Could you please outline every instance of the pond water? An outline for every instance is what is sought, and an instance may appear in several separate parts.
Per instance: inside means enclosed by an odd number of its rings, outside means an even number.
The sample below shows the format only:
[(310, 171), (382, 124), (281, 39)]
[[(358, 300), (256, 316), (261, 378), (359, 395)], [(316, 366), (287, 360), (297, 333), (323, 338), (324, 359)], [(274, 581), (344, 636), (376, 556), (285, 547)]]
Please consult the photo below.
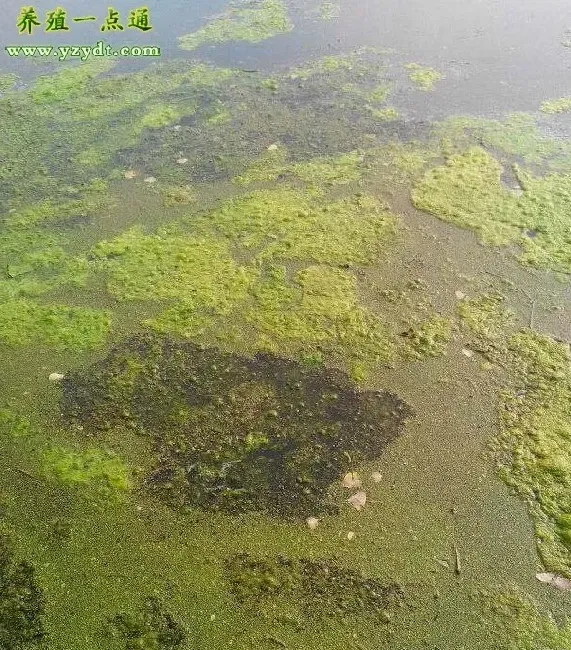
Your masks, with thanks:
[[(0, 71), (0, 442), (0, 648), (8, 650), (344, 649), (571, 649), (571, 446), (571, 139), (571, 9), (564, 1), (482, 0), (465, 6), (451, 0), (401, 3), (394, 0), (147, 1), (150, 31), (127, 27), (129, 12), (143, 7), (126, 0), (96, 7), (84, 0), (62, 4), (70, 30), (18, 34), (22, 4), (8, 0), (0, 30), (2, 46), (160, 46), (161, 57), (88, 57), (85, 62), (53, 56), (3, 56)], [(116, 11), (125, 29), (100, 31), (110, 11)], [(56, 7), (43, 0), (33, 6), (41, 24)]]

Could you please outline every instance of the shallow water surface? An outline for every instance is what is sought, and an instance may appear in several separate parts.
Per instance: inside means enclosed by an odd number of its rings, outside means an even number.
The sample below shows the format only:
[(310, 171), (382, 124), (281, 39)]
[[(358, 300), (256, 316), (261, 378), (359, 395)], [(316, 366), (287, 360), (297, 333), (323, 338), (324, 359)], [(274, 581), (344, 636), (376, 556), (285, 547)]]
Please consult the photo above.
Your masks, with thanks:
[[(158, 45), (161, 58), (88, 59), (85, 63), (4, 56), (0, 70), (0, 319), (0, 648), (61, 650), (288, 649), (571, 649), (568, 591), (536, 580), (536, 572), (553, 573), (564, 587), (571, 577), (571, 354), (569, 350), (571, 275), (570, 9), (564, 2), (482, 0), (476, 3), (264, 0), (147, 3), (153, 30), (103, 33), (97, 28), (109, 10), (81, 0), (65, 5), (70, 17), (97, 14), (99, 21), (73, 24), (68, 32), (17, 35), (18, 3), (9, 0), (0, 30), (2, 44)], [(136, 3), (119, 0), (113, 6), (125, 18)], [(40, 18), (55, 8), (43, 0), (34, 6)]]

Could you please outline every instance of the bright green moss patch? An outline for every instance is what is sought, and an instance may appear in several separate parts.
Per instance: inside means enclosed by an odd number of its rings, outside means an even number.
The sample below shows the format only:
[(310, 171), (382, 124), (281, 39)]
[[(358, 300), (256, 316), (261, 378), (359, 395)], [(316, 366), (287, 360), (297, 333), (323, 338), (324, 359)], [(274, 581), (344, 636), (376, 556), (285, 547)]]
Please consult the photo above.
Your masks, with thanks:
[(174, 299), (199, 308), (206, 308), (224, 311), (243, 296), (251, 280), (251, 274), (234, 262), (224, 241), (210, 237), (195, 238), (166, 229), (146, 236), (141, 228), (133, 228), (111, 241), (98, 243), (94, 252), (104, 263), (110, 274), (108, 290), (121, 299), (138, 300)]
[(540, 109), (543, 112), (551, 114), (564, 113), (571, 111), (571, 97), (565, 97), (554, 100), (545, 101), (541, 104)]
[(430, 67), (422, 66), (416, 63), (410, 63), (405, 65), (405, 67), (408, 71), (409, 78), (420, 90), (432, 90), (436, 82), (443, 78), (442, 73), (435, 69)]
[(334, 560), (289, 559), (285, 557), (255, 557), (245, 552), (228, 558), (225, 564), (225, 576), (235, 597), (239, 602), (263, 607), (269, 603), (274, 609), (288, 602), (297, 603), (297, 614), (312, 621), (316, 618), (355, 616), (376, 618), (377, 622), (383, 621), (382, 615), (386, 616), (386, 609), (403, 599), (402, 589), (396, 584), (385, 584), (373, 578), (367, 578), (361, 573), (341, 566)]
[(503, 169), (498, 161), (481, 148), (472, 148), (464, 153), (451, 156), (446, 165), (429, 171), (413, 190), (412, 197), (416, 207), (458, 225), (475, 231), (487, 243), (499, 244), (518, 243), (524, 248), (521, 260), (534, 266), (566, 272), (571, 271), (571, 246), (568, 235), (571, 219), (571, 176), (554, 174), (541, 178), (536, 178), (516, 168), (515, 172), (522, 190), (518, 195), (504, 186), (501, 179)]
[(45, 345), (60, 348), (84, 349), (97, 347), (105, 341), (110, 327), (110, 319), (107, 313), (96, 309), (58, 305), (42, 305), (23, 299), (6, 301), (0, 304), (0, 342), (13, 346)]
[(230, 8), (193, 33), (179, 37), (180, 47), (186, 50), (192, 50), (204, 44), (215, 44), (239, 40), (253, 43), (257, 43), (272, 37), (278, 34), (290, 31), (294, 27), (289, 19), (285, 5), (281, 0), (242, 0), (232, 4)]
[(310, 260), (334, 264), (353, 263), (369, 263), (377, 257), (383, 244), (391, 237), (394, 231), (394, 218), (377, 199), (367, 196), (358, 196), (326, 204), (315, 199), (311, 194), (291, 189), (254, 192), (244, 197), (229, 200), (198, 222), (200, 227), (214, 229), (245, 248), (257, 250), (262, 258), (283, 258), (295, 260)]
[(243, 511), (262, 511), (282, 516), (301, 517), (337, 508), (328, 497), (328, 486), (346, 471), (351, 462), (357, 463), (377, 457), (389, 440), (396, 436), (409, 409), (395, 396), (381, 391), (360, 393), (342, 372), (315, 368), (264, 354), (251, 359), (165, 338), (148, 336), (135, 337), (114, 349), (102, 362), (65, 376), (63, 407), (67, 418), (91, 434), (124, 425), (151, 439), (155, 450), (155, 466), (146, 479), (147, 487), (173, 506), (197, 506), (208, 510)]
[(359, 362), (370, 369), (379, 363), (386, 362), (392, 357), (393, 351), (392, 337), (377, 316), (360, 305), (356, 293), (356, 278), (349, 272), (324, 266), (313, 266), (299, 272), (292, 283), (287, 280), (285, 268), (279, 266), (270, 268), (264, 278), (254, 290), (256, 304), (247, 317), (259, 332), (258, 346), (283, 354), (305, 354), (319, 352), (329, 356), (339, 356), (350, 364)]
[(504, 308), (504, 300), (503, 296), (497, 294), (489, 295), (486, 294), (478, 298), (469, 300), (465, 299), (458, 303), (458, 311), (462, 324), (478, 336), (487, 339), (497, 339), (504, 336), (511, 323), (513, 314)]
[(4, 650), (20, 650), (38, 647), (45, 637), (45, 631), (43, 622), (44, 604), (43, 594), (35, 579), (35, 571), (32, 565), (24, 561), (18, 561), (15, 557), (7, 539), (3, 534), (0, 538), (0, 647)]
[(502, 464), (502, 476), (528, 503), (536, 525), (537, 546), (543, 562), (548, 570), (571, 576), (571, 437), (571, 356), (568, 344), (559, 343), (533, 332), (521, 332), (510, 338), (509, 347), (518, 384), (517, 392), (506, 392), (501, 399), (499, 446), (508, 455)]
[(125, 643), (121, 646), (126, 650), (175, 650), (185, 644), (186, 638), (186, 633), (184, 629), (164, 607), (156, 597), (150, 597), (139, 610), (133, 613), (125, 612), (118, 614), (109, 621), (110, 630), (113, 637), (121, 639)]
[(410, 328), (401, 335), (405, 338), (405, 348), (403, 352), (405, 356), (420, 359), (427, 357), (436, 357), (445, 354), (452, 332), (452, 322), (448, 319), (436, 316), (416, 326)]
[(131, 487), (131, 477), (128, 469), (118, 456), (95, 448), (79, 451), (58, 447), (54, 447), (45, 452), (43, 461), (45, 474), (67, 485), (83, 485), (88, 486), (105, 495), (112, 495), (119, 492), (128, 491)]

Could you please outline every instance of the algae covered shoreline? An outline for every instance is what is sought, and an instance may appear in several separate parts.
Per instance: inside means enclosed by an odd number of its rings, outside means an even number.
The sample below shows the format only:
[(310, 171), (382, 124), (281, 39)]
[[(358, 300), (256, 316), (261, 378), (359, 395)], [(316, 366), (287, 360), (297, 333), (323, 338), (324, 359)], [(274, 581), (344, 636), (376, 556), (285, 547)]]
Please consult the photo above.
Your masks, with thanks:
[[(328, 3), (300, 12), (285, 2), (232, 3), (177, 43), (198, 58), (163, 61), (136, 71), (121, 70), (113, 60), (68, 66), (19, 85), (2, 84), (0, 108), (5, 131), (0, 147), (0, 354), (4, 365), (0, 398), (0, 645), (10, 650), (33, 649), (320, 648), (568, 648), (571, 635), (565, 616), (570, 594), (536, 581), (537, 571), (571, 578), (570, 427), (569, 276), (571, 272), (571, 146), (567, 138), (566, 98), (539, 97), (536, 112), (497, 116), (451, 114), (440, 122), (415, 118), (423, 96), (436, 97), (454, 72), (387, 49), (362, 47), (261, 71), (213, 64), (206, 51), (240, 39), (254, 48), (276, 39), (294, 38), (301, 21), (341, 21), (344, 7)], [(35, 137), (21, 138), (30, 122)]]

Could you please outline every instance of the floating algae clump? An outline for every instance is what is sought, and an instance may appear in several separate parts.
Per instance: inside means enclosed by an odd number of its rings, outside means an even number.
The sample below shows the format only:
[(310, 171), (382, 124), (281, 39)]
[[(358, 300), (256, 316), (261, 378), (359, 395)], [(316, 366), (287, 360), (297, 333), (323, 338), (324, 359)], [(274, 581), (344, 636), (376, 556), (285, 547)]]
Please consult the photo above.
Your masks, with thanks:
[(381, 109), (370, 107), (370, 112), (372, 116), (377, 120), (382, 121), (390, 121), (398, 119), (400, 113), (393, 107), (386, 107)]
[(544, 614), (528, 596), (514, 589), (510, 588), (499, 592), (485, 592), (481, 594), (484, 619), (493, 633), (494, 646), (506, 650), (529, 650), (543, 648), (551, 650), (567, 650), (571, 645), (571, 621), (565, 620), (561, 625), (551, 613)]
[(271, 181), (286, 177), (293, 177), (312, 185), (332, 185), (347, 184), (361, 179), (364, 156), (359, 152), (352, 152), (331, 156), (316, 157), (304, 162), (286, 164), (286, 151), (282, 146), (266, 152), (261, 158), (249, 167), (239, 176), (233, 179), (236, 184), (249, 184), (262, 181)]
[(451, 320), (436, 316), (428, 320), (403, 332), (402, 335), (406, 340), (406, 346), (404, 352), (405, 356), (421, 359), (427, 357), (436, 357), (445, 354), (448, 343), (451, 337), (452, 325)]
[(131, 482), (128, 470), (124, 463), (116, 455), (93, 448), (80, 452), (72, 449), (60, 448), (52, 448), (44, 453), (44, 470), (46, 474), (65, 484), (72, 485), (91, 485), (100, 493), (111, 495), (115, 493), (130, 490)]
[(502, 462), (502, 476), (528, 503), (535, 521), (537, 546), (543, 562), (549, 570), (571, 577), (571, 358), (568, 344), (559, 343), (535, 333), (524, 331), (511, 336), (509, 345), (519, 390), (503, 393), (500, 414), (501, 430), (498, 443), (499, 449), (506, 454)]
[(171, 614), (166, 611), (156, 597), (150, 597), (136, 613), (119, 613), (108, 622), (112, 636), (124, 640), (124, 650), (175, 650), (185, 644), (186, 634), (181, 624), (177, 622)]
[(443, 77), (442, 73), (430, 67), (422, 66), (416, 63), (410, 63), (405, 65), (405, 67), (408, 71), (409, 78), (419, 89), (426, 90), (432, 90), (435, 83)]
[(319, 370), (265, 354), (250, 359), (155, 336), (136, 337), (115, 348), (106, 359), (82, 372), (71, 373), (63, 382), (63, 407), (68, 419), (81, 423), (89, 434), (111, 427), (127, 426), (152, 439), (156, 455), (155, 469), (147, 476), (146, 485), (174, 506), (190, 506), (234, 512), (257, 511), (295, 517), (336, 508), (327, 499), (328, 486), (348, 469), (350, 464), (378, 457), (385, 445), (397, 436), (408, 409), (397, 397), (385, 392), (358, 392), (342, 371)]
[(179, 37), (180, 47), (186, 50), (192, 50), (204, 44), (215, 44), (239, 40), (253, 43), (257, 43), (272, 37), (278, 34), (290, 31), (293, 27), (289, 19), (286, 8), (282, 0), (243, 0), (234, 3), (225, 12), (214, 18), (207, 24), (195, 32)]
[(324, 0), (321, 4), (319, 8), (319, 15), (322, 20), (330, 20), (338, 18), (340, 15), (340, 0), (338, 0), (335, 2), (331, 2)]
[(29, 419), (16, 413), (8, 408), (0, 408), (0, 434), (10, 436), (16, 438), (22, 437), (28, 435), (31, 431), (31, 424)]
[(520, 261), (541, 268), (547, 268), (566, 273), (571, 272), (571, 244), (568, 234), (571, 223), (571, 175), (551, 174), (542, 178), (536, 178), (520, 170), (515, 170), (521, 189), (520, 196), (504, 186), (501, 179), (503, 169), (497, 160), (481, 148), (473, 148), (463, 153), (451, 156), (446, 165), (429, 171), (413, 190), (412, 197), (416, 207), (462, 227), (474, 230), (484, 242), (495, 244), (519, 243), (523, 249)]
[(141, 227), (135, 227), (113, 240), (99, 243), (94, 250), (95, 254), (109, 271), (108, 290), (124, 300), (179, 299), (188, 304), (213, 308), (220, 310), (244, 294), (250, 279), (245, 270), (237, 266), (230, 256), (226, 242), (210, 237), (194, 238), (171, 229), (160, 230), (157, 234), (145, 235)]
[(456, 117), (448, 119), (438, 126), (436, 131), (441, 133), (446, 141), (450, 139), (463, 149), (477, 142), (488, 148), (510, 156), (523, 159), (527, 164), (546, 165), (553, 169), (569, 169), (571, 162), (571, 145), (568, 140), (555, 137), (547, 133), (539, 126), (535, 117), (527, 113), (511, 113), (503, 120), (494, 120), (470, 117)]
[(34, 568), (26, 562), (19, 562), (15, 559), (7, 541), (4, 536), (0, 536), (0, 647), (4, 650), (19, 650), (30, 647), (35, 646), (41, 642), (45, 635), (44, 627), (42, 619), (44, 606), (42, 593), (35, 580)]
[(113, 59), (102, 57), (62, 70), (58, 73), (46, 76), (42, 76), (37, 79), (30, 92), (32, 99), (39, 104), (50, 104), (60, 102), (80, 96), (85, 92), (88, 82), (98, 75), (108, 71), (116, 65)]
[(498, 294), (490, 295), (486, 294), (478, 298), (469, 300), (466, 299), (459, 302), (457, 307), (459, 315), (463, 324), (476, 335), (485, 339), (497, 339), (505, 335), (506, 329), (510, 324), (513, 314), (503, 308), (504, 297)]
[(554, 100), (548, 100), (543, 102), (540, 107), (540, 110), (545, 113), (553, 114), (571, 112), (571, 97), (564, 97)]
[(294, 354), (301, 350), (307, 353), (323, 352), (334, 355), (340, 351), (344, 358), (355, 363), (370, 365), (388, 361), (392, 356), (392, 338), (376, 314), (359, 305), (356, 290), (356, 277), (349, 272), (324, 266), (311, 266), (297, 273), (293, 283), (287, 281), (287, 275), (284, 267), (275, 266), (270, 268), (253, 291), (256, 299), (255, 307), (249, 313), (248, 320), (255, 325), (260, 333), (259, 345), (275, 352)]
[(342, 567), (334, 560), (290, 559), (282, 556), (272, 557), (255, 557), (245, 552), (229, 557), (225, 563), (225, 576), (236, 599), (240, 602), (258, 607), (266, 601), (271, 601), (275, 608), (281, 600), (297, 603), (301, 615), (310, 619), (325, 617), (354, 615), (362, 617), (386, 615), (386, 608), (402, 599), (403, 593), (397, 584), (386, 585), (375, 579), (365, 577), (362, 573)]
[(55, 305), (42, 305), (22, 299), (0, 303), (0, 343), (5, 343), (12, 346), (45, 345), (61, 348), (87, 349), (97, 347), (105, 341), (110, 325), (110, 318), (106, 312), (90, 308)]
[(380, 201), (373, 197), (357, 196), (324, 204), (308, 193), (287, 189), (257, 191), (243, 197), (229, 200), (200, 220), (192, 220), (199, 227), (217, 231), (241, 246), (250, 249), (258, 249), (261, 258), (282, 258), (294, 260), (309, 260), (333, 264), (368, 263), (376, 259), (384, 242), (394, 234), (394, 218)]

